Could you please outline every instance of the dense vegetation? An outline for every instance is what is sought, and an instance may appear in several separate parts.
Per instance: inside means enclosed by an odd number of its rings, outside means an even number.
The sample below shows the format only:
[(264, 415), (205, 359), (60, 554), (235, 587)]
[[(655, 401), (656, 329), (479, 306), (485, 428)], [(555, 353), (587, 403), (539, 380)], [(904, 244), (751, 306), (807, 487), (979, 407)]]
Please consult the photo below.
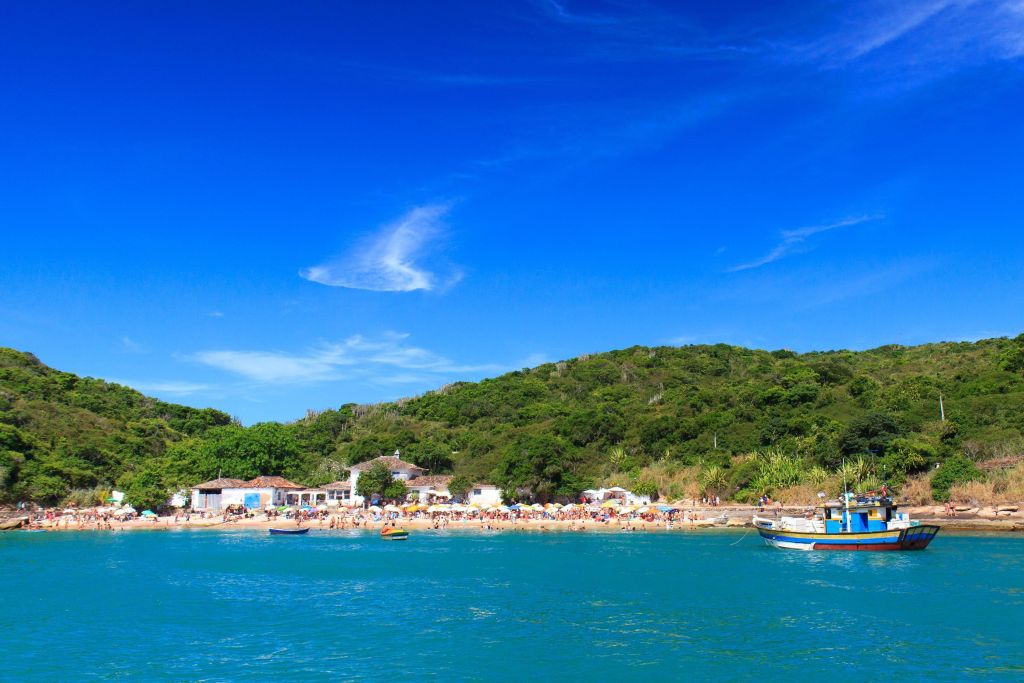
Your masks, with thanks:
[[(346, 477), (346, 466), (401, 449), (404, 457), (435, 473), (456, 472), (459, 485), (486, 479), (501, 485), (509, 497), (546, 499), (574, 496), (595, 483), (617, 483), (673, 498), (697, 491), (740, 499), (799, 486), (839, 488), (843, 479), (862, 487), (877, 487), (883, 477), (895, 486), (952, 458), (952, 465), (935, 481), (938, 500), (958, 484), (985, 479), (977, 464), (1002, 460), (1012, 464), (1020, 453), (1024, 416), (1024, 334), (1017, 338), (805, 354), (745, 349), (726, 345), (627, 349), (538, 366), (477, 383), (457, 383), (414, 399), (367, 406), (348, 404), (288, 424), (264, 423), (245, 428), (221, 411), (183, 407), (151, 399), (127, 388), (50, 369), (29, 354), (0, 348), (0, 496), (3, 500), (90, 501), (120, 486), (136, 504), (155, 505), (170, 491), (221, 475), (241, 478), (278, 474), (314, 485)], [(945, 420), (940, 419), (939, 396), (944, 400)]]

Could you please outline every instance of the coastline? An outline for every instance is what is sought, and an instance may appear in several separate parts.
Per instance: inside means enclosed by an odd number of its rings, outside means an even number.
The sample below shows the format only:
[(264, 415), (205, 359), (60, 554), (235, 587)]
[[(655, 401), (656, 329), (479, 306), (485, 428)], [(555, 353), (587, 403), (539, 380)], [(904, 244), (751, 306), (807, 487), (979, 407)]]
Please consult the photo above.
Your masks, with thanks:
[[(508, 531), (559, 532), (686, 532), (707, 529), (751, 529), (753, 515), (800, 515), (804, 507), (784, 507), (779, 511), (759, 511), (758, 506), (722, 506), (709, 509), (695, 507), (694, 512), (718, 519), (676, 520), (670, 523), (663, 520), (648, 521), (641, 518), (622, 519), (617, 518), (604, 522), (593, 520), (526, 519), (452, 520), (445, 523), (426, 517), (401, 517), (394, 521), (400, 526), (411, 531), (442, 530), (459, 530), (484, 533)], [(268, 519), (264, 514), (253, 517), (225, 520), (221, 518), (185, 520), (171, 516), (117, 521), (111, 523), (79, 522), (60, 518), (32, 526), (29, 530), (66, 532), (85, 531), (154, 531), (218, 529), (265, 530), (272, 528), (299, 528), (295, 521), (280, 518)], [(903, 508), (922, 524), (936, 524), (946, 531), (975, 531), (1014, 534), (1024, 532), (1024, 512), (983, 514), (977, 509), (962, 510), (954, 517), (944, 516), (942, 506), (910, 506)], [(317, 530), (356, 530), (379, 531), (387, 520), (361, 519), (354, 525), (351, 518), (336, 515), (333, 528), (330, 517), (302, 522), (301, 527)], [(728, 518), (726, 522), (717, 521), (724, 515)]]

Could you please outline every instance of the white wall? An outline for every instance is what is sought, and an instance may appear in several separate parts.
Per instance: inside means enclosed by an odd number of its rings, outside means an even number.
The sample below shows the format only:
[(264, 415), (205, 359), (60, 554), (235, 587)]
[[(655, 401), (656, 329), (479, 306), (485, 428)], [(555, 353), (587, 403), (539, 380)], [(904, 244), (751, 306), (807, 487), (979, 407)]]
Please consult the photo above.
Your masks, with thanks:
[(246, 494), (260, 494), (262, 499), (264, 495), (269, 496), (270, 504), (276, 506), (284, 504), (284, 491), (273, 488), (226, 488), (222, 490), (222, 495), (221, 504), (223, 508), (233, 504), (244, 505), (245, 497)]
[[(468, 502), (479, 505), (498, 505), (502, 503), (500, 487), (492, 486), (475, 486), (469, 491), (468, 498)], [(479, 490), (479, 494), (474, 493)]]

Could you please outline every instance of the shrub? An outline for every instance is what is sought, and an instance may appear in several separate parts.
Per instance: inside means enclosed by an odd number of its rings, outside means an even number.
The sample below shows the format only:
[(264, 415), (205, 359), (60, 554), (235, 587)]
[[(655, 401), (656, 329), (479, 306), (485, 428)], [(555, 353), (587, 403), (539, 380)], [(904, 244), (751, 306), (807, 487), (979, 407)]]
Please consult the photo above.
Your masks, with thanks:
[(645, 496), (650, 498), (652, 500), (657, 500), (659, 491), (656, 483), (648, 479), (640, 479), (635, 482), (632, 487), (633, 493), (641, 497)]
[(936, 501), (944, 502), (950, 500), (950, 488), (954, 485), (983, 479), (983, 473), (966, 457), (958, 455), (951, 458), (941, 465), (932, 478), (931, 485), (933, 497)]

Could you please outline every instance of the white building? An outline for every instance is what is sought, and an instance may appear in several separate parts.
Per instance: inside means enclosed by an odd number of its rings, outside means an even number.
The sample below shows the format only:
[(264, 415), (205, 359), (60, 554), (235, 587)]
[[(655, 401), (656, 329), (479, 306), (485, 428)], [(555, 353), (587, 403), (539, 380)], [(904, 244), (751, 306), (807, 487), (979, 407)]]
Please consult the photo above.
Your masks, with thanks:
[(467, 498), (467, 503), (475, 504), (481, 507), (488, 507), (501, 504), (502, 500), (501, 489), (495, 485), (483, 483), (476, 483), (468, 493)]
[[(397, 455), (393, 456), (382, 456), (350, 467), (349, 494), (350, 505), (363, 505), (364, 498), (356, 494), (359, 474), (368, 470), (378, 463), (382, 463), (387, 466), (393, 479), (408, 481), (424, 474), (426, 470), (411, 463), (403, 461)], [(343, 491), (334, 488), (336, 494)], [(328, 497), (328, 503), (332, 500)]]
[(249, 481), (226, 478), (220, 478), (192, 487), (192, 510), (199, 511), (218, 512), (232, 505), (242, 506), (249, 509), (262, 509), (289, 504), (298, 505), (315, 505), (326, 498), (327, 492), (322, 489), (311, 489), (278, 476), (262, 476)]
[[(382, 456), (356, 465), (350, 468), (350, 478), (346, 481), (337, 481), (322, 487), (326, 494), (326, 503), (330, 506), (362, 506), (365, 502), (362, 496), (357, 495), (356, 488), (360, 474), (370, 469), (377, 463), (382, 463), (387, 466), (393, 478), (404, 481), (410, 494), (414, 494), (420, 502), (429, 502), (433, 500), (450, 500), (452, 496), (448, 487), (452, 479), (452, 475), (426, 475), (425, 469), (400, 459), (397, 454), (393, 456)], [(501, 490), (496, 486), (484, 483), (475, 483), (467, 494), (465, 502), (485, 506), (501, 504)]]
[(590, 501), (598, 502), (602, 502), (610, 500), (617, 500), (623, 504), (632, 505), (648, 505), (652, 502), (649, 496), (639, 496), (621, 487), (610, 487), (583, 491), (582, 495)]
[(227, 504), (223, 502), (224, 490), (230, 491), (245, 486), (246, 482), (238, 479), (224, 478), (218, 478), (192, 487), (191, 504), (191, 509), (198, 512), (219, 512)]
[(452, 498), (448, 486), (453, 477), (450, 475), (431, 475), (429, 476), (420, 476), (409, 480), (405, 483), (410, 494), (415, 494), (420, 502), (430, 502), (434, 500), (442, 499), (447, 500)]
[[(454, 476), (451, 475), (434, 475), (417, 477), (407, 482), (407, 487), (411, 493), (416, 493), (420, 502), (428, 502), (441, 499), (447, 500), (453, 497), (450, 492), (449, 485)], [(475, 483), (467, 493), (463, 502), (474, 504), (484, 507), (501, 504), (501, 489), (494, 485), (482, 483)]]
[(323, 487), (326, 493), (326, 505), (333, 507), (340, 506), (349, 507), (356, 504), (353, 500), (354, 493), (351, 480), (343, 480), (328, 484)]

